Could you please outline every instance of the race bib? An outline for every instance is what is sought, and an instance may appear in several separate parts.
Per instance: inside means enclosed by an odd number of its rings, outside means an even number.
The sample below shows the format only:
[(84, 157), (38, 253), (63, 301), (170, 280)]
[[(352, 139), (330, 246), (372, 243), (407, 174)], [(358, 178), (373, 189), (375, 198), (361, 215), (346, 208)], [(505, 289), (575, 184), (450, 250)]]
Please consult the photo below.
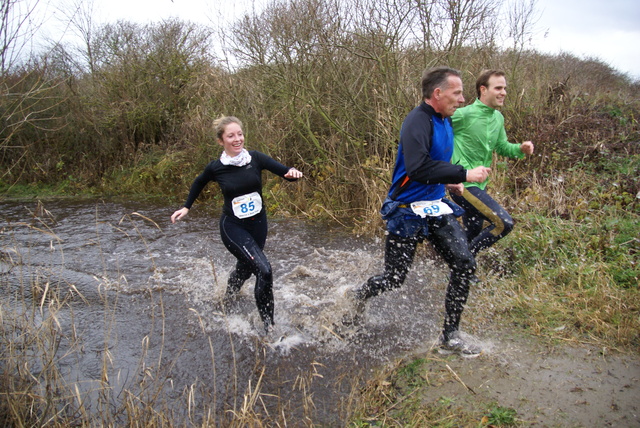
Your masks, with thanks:
[(241, 219), (250, 217), (256, 215), (262, 211), (262, 200), (260, 195), (257, 191), (252, 193), (237, 197), (232, 200), (232, 208), (235, 216)]
[(411, 208), (415, 214), (423, 218), (430, 216), (439, 216), (453, 213), (451, 207), (440, 200), (435, 201), (417, 201), (410, 204)]

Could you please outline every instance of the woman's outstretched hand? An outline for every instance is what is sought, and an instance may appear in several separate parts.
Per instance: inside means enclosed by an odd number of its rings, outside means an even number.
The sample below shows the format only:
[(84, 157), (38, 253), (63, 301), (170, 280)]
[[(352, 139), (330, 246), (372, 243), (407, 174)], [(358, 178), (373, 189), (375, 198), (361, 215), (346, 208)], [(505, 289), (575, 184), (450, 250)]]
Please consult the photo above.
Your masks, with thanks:
[(171, 222), (174, 223), (178, 220), (182, 219), (184, 217), (188, 214), (189, 210), (188, 208), (184, 207), (180, 209), (176, 211), (175, 211), (171, 217)]

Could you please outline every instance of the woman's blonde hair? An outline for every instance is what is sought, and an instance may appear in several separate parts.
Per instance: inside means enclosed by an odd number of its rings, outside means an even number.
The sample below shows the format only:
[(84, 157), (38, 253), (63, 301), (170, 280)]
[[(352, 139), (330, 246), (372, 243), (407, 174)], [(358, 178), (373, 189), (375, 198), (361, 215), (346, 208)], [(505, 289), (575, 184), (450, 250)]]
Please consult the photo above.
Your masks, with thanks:
[(221, 116), (215, 120), (213, 124), (216, 136), (218, 140), (222, 140), (222, 135), (228, 124), (234, 123), (238, 124), (242, 129), (242, 123), (237, 117), (233, 116)]

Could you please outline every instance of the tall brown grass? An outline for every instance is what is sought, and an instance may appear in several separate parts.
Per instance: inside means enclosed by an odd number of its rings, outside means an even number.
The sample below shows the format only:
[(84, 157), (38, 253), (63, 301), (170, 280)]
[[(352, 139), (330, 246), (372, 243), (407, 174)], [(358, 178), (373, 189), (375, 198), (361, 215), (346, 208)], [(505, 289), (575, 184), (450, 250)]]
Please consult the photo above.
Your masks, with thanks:
[[(4, 426), (46, 426), (57, 427), (80, 426), (143, 426), (147, 427), (210, 426), (242, 427), (285, 426), (294, 418), (296, 426), (311, 426), (315, 410), (313, 406), (313, 394), (310, 388), (314, 371), (310, 366), (309, 376), (300, 374), (293, 387), (300, 390), (301, 404), (281, 401), (277, 408), (266, 406), (264, 400), (273, 403), (272, 395), (263, 392), (264, 365), (259, 373), (256, 383), (249, 382), (245, 391), (237, 391), (237, 398), (222, 406), (215, 399), (215, 392), (196, 382), (178, 396), (166, 390), (168, 371), (159, 365), (145, 366), (144, 357), (147, 353), (148, 342), (142, 341), (140, 352), (140, 364), (129, 373), (129, 378), (138, 380), (118, 390), (118, 381), (110, 377), (113, 358), (107, 345), (101, 351), (100, 379), (93, 380), (85, 379), (74, 381), (61, 372), (62, 363), (83, 352), (83, 337), (73, 337), (73, 324), (70, 331), (61, 330), (59, 319), (61, 307), (70, 304), (54, 294), (54, 290), (48, 289), (48, 303), (43, 305), (3, 299), (0, 303), (0, 390), (0, 423)], [(61, 342), (69, 342), (62, 353), (58, 348)], [(211, 364), (215, 367), (214, 353), (211, 349)], [(163, 364), (173, 366), (172, 356)], [(33, 291), (45, 292), (35, 284)], [(214, 399), (208, 402), (211, 393)]]

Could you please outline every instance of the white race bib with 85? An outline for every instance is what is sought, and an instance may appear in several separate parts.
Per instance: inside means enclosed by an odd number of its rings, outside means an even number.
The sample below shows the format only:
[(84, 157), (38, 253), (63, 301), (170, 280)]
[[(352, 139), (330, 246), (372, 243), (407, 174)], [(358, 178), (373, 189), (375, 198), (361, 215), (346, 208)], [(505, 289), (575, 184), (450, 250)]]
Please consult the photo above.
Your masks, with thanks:
[(232, 200), (232, 205), (233, 211), (235, 216), (242, 219), (250, 217), (256, 215), (262, 211), (262, 200), (260, 195), (257, 191), (252, 193), (237, 197)]
[(414, 213), (418, 215), (423, 218), (427, 216), (439, 216), (454, 213), (451, 207), (440, 200), (435, 201), (418, 201), (411, 203), (411, 207)]

